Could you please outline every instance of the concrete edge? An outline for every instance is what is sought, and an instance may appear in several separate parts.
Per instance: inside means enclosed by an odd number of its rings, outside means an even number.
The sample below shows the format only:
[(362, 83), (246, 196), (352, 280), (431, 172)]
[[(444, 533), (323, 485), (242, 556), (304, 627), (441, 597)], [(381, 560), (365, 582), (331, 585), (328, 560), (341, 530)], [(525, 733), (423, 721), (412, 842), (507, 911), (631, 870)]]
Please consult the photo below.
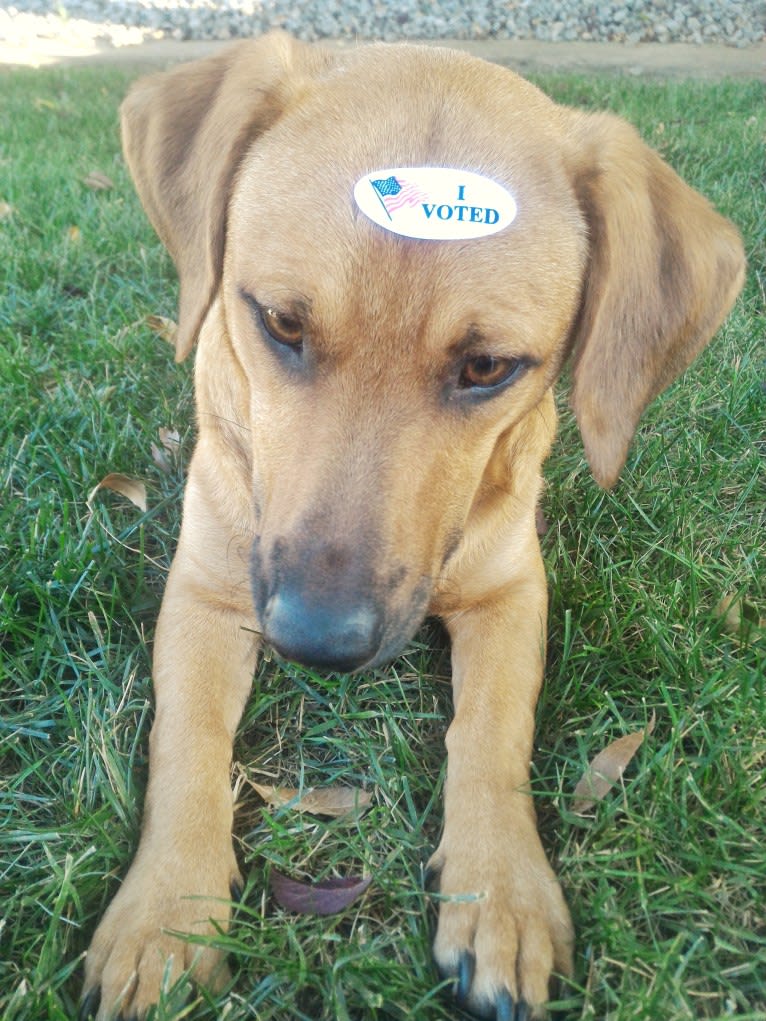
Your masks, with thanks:
[[(543, 42), (535, 40), (444, 40), (422, 40), (425, 45), (446, 46), (466, 51), (493, 62), (522, 71), (581, 73), (612, 72), (635, 76), (718, 80), (726, 78), (759, 78), (766, 81), (766, 42), (738, 48), (717, 44), (696, 45), (681, 43), (654, 44), (650, 43), (627, 44), (603, 42)], [(231, 42), (161, 40), (119, 47), (102, 40), (79, 43), (53, 39), (37, 39), (27, 44), (12, 46), (0, 41), (0, 67), (7, 69), (23, 67), (104, 65), (143, 68), (162, 67), (203, 56), (219, 50)], [(345, 41), (324, 40), (323, 45), (344, 47), (355, 44)]]

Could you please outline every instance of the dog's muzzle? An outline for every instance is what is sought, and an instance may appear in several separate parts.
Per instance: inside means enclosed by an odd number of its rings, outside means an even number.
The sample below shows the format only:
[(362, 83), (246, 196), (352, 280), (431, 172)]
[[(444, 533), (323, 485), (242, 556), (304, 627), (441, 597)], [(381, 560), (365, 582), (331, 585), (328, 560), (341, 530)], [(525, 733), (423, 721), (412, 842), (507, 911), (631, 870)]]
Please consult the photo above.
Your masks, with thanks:
[[(423, 621), (431, 587), (427, 576), (410, 576), (402, 565), (395, 565), (382, 577), (372, 568), (368, 545), (362, 539), (354, 544), (314, 537), (293, 544), (281, 536), (267, 545), (258, 537), (252, 547), (251, 576), (254, 606), (264, 640), (286, 659), (305, 666), (344, 673), (384, 664), (399, 654)], [(301, 533), (311, 535), (307, 527)]]
[(355, 601), (351, 606), (340, 602), (318, 602), (293, 588), (283, 586), (267, 600), (261, 623), (264, 637), (284, 658), (306, 665), (341, 672), (349, 672), (363, 666), (376, 658), (381, 645), (383, 633), (383, 615), (374, 604), (368, 601)]

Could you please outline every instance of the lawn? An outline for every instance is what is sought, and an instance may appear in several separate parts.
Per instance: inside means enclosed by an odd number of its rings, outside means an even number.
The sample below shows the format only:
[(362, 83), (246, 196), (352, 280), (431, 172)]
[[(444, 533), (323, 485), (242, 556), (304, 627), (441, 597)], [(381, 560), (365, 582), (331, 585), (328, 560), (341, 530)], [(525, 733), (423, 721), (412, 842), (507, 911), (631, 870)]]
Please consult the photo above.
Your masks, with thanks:
[[(766, 701), (764, 697), (766, 590), (766, 365), (764, 359), (764, 90), (757, 82), (664, 83), (621, 78), (554, 77), (540, 83), (560, 101), (621, 112), (743, 231), (751, 269), (744, 295), (706, 354), (646, 415), (621, 481), (611, 493), (601, 492), (589, 476), (562, 386), (562, 436), (547, 471), (545, 555), (552, 593), (547, 679), (539, 709), (533, 783), (545, 842), (563, 881), (577, 926), (576, 983), (568, 992), (561, 1016), (596, 1020), (766, 1019)], [(162, 587), (177, 535), (184, 468), (194, 444), (190, 364), (175, 366), (170, 348), (147, 324), (148, 315), (175, 316), (175, 272), (140, 210), (120, 155), (115, 111), (131, 75), (122, 71), (73, 69), (0, 73), (0, 758), (0, 1016), (6, 1020), (64, 1021), (76, 1015), (84, 949), (136, 846), (152, 709), (149, 652)], [(449, 661), (439, 629), (428, 625), (402, 659), (373, 675), (336, 678), (264, 661), (235, 746), (236, 843), (248, 884), (228, 937), (235, 984), (218, 1002), (199, 992), (183, 1010), (169, 996), (157, 1018), (335, 1021), (414, 1018), (433, 1021), (461, 1016), (440, 988), (428, 956), (434, 906), (422, 888), (422, 868), (439, 835), (444, 730), (450, 714)], [(298, 878), (369, 874), (373, 884), (352, 907), (332, 918), (290, 915), (274, 904), (268, 885), (274, 869)], [(373, 795), (366, 815), (334, 821), (265, 806), (248, 781), (312, 787), (349, 783)], [(589, 759), (614, 739), (644, 727), (653, 714), (657, 724), (618, 784), (584, 820), (571, 812), (574, 787)], [(149, 495), (145, 514), (115, 492), (88, 493), (110, 471), (141, 478)], [(161, 428), (179, 432), (179, 453), (154, 458)], [(726, 593), (736, 598), (728, 620), (715, 610)]]

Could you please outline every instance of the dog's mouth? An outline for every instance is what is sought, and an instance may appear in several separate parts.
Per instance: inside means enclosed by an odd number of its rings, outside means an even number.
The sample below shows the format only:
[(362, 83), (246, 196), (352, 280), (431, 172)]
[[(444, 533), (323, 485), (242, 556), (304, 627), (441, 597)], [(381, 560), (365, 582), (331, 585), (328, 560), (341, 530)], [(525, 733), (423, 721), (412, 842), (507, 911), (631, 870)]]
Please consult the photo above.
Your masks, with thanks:
[(421, 577), (407, 585), (403, 570), (393, 572), (383, 583), (362, 563), (336, 571), (326, 565), (320, 570), (315, 557), (309, 552), (298, 558), (271, 557), (267, 568), (261, 553), (261, 543), (257, 540), (253, 547), (251, 575), (255, 608), (264, 640), (283, 658), (305, 666), (333, 672), (346, 673), (382, 665), (397, 656), (412, 638), (425, 617), (431, 590), (430, 578)]

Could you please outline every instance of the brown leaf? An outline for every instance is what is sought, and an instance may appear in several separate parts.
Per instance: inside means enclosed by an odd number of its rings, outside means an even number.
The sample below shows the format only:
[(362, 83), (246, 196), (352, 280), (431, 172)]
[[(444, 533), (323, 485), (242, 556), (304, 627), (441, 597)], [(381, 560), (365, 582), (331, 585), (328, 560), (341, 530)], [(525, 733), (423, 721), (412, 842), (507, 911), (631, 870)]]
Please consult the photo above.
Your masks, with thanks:
[(177, 323), (171, 319), (158, 315), (148, 315), (145, 321), (147, 326), (162, 339), (175, 347), (177, 330)]
[[(158, 431), (161, 444), (164, 449), (160, 449), (155, 443), (151, 443), (151, 452), (153, 460), (160, 470), (168, 475), (172, 470), (172, 460), (177, 456), (180, 445), (180, 436), (178, 432), (161, 426)], [(172, 457), (167, 457), (169, 453)]]
[(72, 225), (68, 228), (66, 237), (69, 242), (73, 244), (78, 244), (82, 241), (81, 229), (76, 225)]
[(656, 720), (656, 714), (652, 712), (652, 716), (646, 728), (623, 736), (614, 741), (594, 757), (576, 786), (574, 792), (573, 811), (577, 814), (582, 815), (590, 811), (597, 801), (601, 801), (611, 788), (621, 777), (646, 737), (652, 733)]
[(272, 893), (278, 904), (286, 910), (301, 914), (330, 915), (344, 910), (366, 891), (371, 882), (371, 877), (332, 878), (312, 883), (294, 880), (273, 869), (270, 879)]
[(158, 447), (154, 442), (152, 442), (150, 448), (153, 461), (162, 472), (166, 474), (170, 474), (172, 470), (172, 465), (165, 452)]
[(316, 789), (301, 790), (258, 783), (248, 779), (250, 784), (267, 804), (276, 808), (287, 806), (299, 812), (306, 812), (314, 815), (338, 818), (352, 813), (356, 816), (361, 815), (371, 804), (371, 795), (364, 790), (339, 785)]
[(87, 505), (91, 510), (95, 496), (100, 490), (107, 489), (117, 492), (128, 499), (144, 513), (147, 509), (146, 487), (143, 482), (119, 473), (110, 473), (101, 480), (91, 491), (87, 499)]
[(732, 593), (726, 593), (715, 608), (716, 616), (723, 619), (723, 628), (727, 633), (738, 637), (746, 633), (752, 628), (766, 629), (766, 619), (760, 618), (757, 608), (743, 597), (739, 597)]
[(180, 446), (180, 434), (175, 430), (171, 430), (165, 427), (160, 427), (158, 431), (160, 440), (165, 449), (172, 454), (176, 455)]
[(115, 187), (113, 182), (108, 176), (97, 170), (93, 170), (83, 179), (83, 183), (88, 187), (94, 190), (107, 190)]

